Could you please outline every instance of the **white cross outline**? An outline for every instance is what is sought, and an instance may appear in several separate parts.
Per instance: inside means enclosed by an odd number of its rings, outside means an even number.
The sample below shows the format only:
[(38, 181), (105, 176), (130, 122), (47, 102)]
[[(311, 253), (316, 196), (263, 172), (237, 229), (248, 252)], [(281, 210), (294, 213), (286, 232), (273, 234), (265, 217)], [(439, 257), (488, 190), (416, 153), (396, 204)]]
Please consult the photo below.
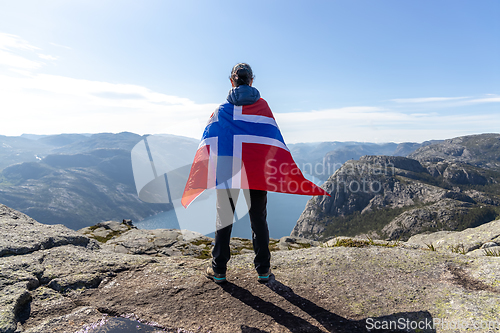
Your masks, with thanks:
[[(242, 164), (242, 143), (252, 143), (269, 145), (284, 149), (289, 152), (289, 150), (284, 143), (278, 140), (261, 136), (249, 135), (235, 135), (233, 143), (233, 170), (239, 170), (238, 174), (233, 177), (233, 186), (239, 188), (241, 185), (241, 172), (244, 167)], [(258, 115), (242, 114), (243, 108), (242, 106), (234, 106), (233, 117), (234, 120), (239, 120), (248, 122), (273, 125), (280, 130), (274, 118)]]
[[(233, 135), (233, 161), (232, 165), (233, 175), (230, 182), (232, 188), (241, 188), (241, 182), (242, 174), (245, 174), (242, 162), (242, 143), (248, 143), (263, 144), (280, 148), (290, 152), (284, 143), (276, 139), (253, 135)], [(208, 166), (207, 189), (224, 189), (228, 186), (224, 183), (216, 185), (216, 177), (218, 150), (218, 137), (211, 137), (203, 140), (199, 143), (198, 150), (206, 145), (210, 147)], [(237, 120), (254, 123), (269, 124), (279, 128), (274, 118), (257, 115), (251, 115), (243, 114), (242, 111), (243, 107), (234, 105), (233, 120)], [(211, 123), (218, 122), (218, 112), (215, 112), (214, 116), (208, 121)], [(234, 170), (239, 170), (235, 175)]]
[(241, 106), (234, 106), (233, 117), (234, 120), (238, 120), (243, 121), (255, 123), (269, 124), (274, 126), (278, 128), (278, 126), (275, 120), (275, 119), (268, 117), (259, 115), (255, 115), (243, 114), (242, 111), (243, 107)]
[(235, 135), (233, 143), (233, 170), (239, 170), (237, 174), (233, 176), (232, 181), (233, 188), (241, 188), (241, 179), (242, 173), (244, 166), (242, 166), (242, 144), (244, 143), (265, 144), (263, 145), (274, 146), (283, 149), (289, 152), (289, 150), (284, 143), (278, 140), (270, 138), (260, 136), (250, 135)]

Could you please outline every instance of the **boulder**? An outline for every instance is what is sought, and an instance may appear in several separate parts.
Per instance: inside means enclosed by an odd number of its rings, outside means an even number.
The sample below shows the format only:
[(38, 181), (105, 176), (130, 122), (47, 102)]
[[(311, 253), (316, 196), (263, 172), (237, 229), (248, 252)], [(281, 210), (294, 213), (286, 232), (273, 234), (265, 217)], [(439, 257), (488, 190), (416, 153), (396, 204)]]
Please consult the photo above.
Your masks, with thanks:
[[(39, 293), (43, 290), (51, 289), (53, 295), (59, 295), (60, 300), (62, 294), (75, 290), (97, 287), (105, 277), (114, 276), (117, 272), (137, 267), (152, 261), (152, 258), (145, 257), (124, 255), (100, 250), (98, 242), (61, 225), (44, 225), (19, 212), (0, 204), (0, 231), (3, 236), (0, 241), (0, 289), (0, 333), (13, 332), (17, 329), (19, 318), (23, 316), (26, 305), (37, 299), (54, 299), (46, 292)], [(48, 308), (55, 306), (50, 301), (44, 306)], [(45, 295), (37, 298), (40, 294)]]
[(438, 251), (442, 251), (451, 252), (449, 251), (463, 252), (467, 253), (475, 250), (481, 248), (484, 244), (492, 242), (496, 243), (500, 235), (500, 220), (496, 220), (482, 225), (475, 228), (469, 228), (459, 232), (455, 231), (444, 231), (427, 234), (421, 234), (410, 237), (407, 243), (419, 245), (423, 247), (432, 246)]
[(455, 229), (459, 226), (455, 222), (459, 214), (466, 214), (469, 209), (473, 207), (471, 203), (445, 198), (433, 204), (409, 210), (402, 213), (391, 221), (382, 229), (382, 233), (386, 235), (387, 239), (394, 240), (399, 239), (406, 240), (411, 236), (431, 230), (439, 230), (440, 226), (446, 225), (451, 229)]
[(281, 238), (280, 239), (278, 243), (278, 248), (281, 250), (289, 250), (296, 249), (307, 248), (315, 246), (319, 246), (321, 244), (320, 242), (304, 238), (298, 237), (289, 236), (285, 236)]
[(30, 253), (36, 251), (70, 244), (94, 249), (99, 247), (98, 242), (82, 235), (81, 234), (62, 225), (47, 225), (39, 223), (28, 216), (4, 205), (0, 204), (0, 233), (3, 237), (0, 237), (0, 257), (10, 255), (17, 255)]

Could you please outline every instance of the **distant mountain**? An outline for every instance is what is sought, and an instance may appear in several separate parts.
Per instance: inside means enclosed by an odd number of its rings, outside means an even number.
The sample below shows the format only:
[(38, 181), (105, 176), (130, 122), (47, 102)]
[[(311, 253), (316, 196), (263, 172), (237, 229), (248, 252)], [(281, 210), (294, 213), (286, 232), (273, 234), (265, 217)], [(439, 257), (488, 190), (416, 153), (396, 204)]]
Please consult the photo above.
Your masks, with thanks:
[(500, 134), (482, 134), (478, 135), (465, 136), (447, 140), (422, 147), (408, 156), (421, 162), (439, 163), (440, 162), (463, 163), (483, 168), (500, 171)]
[(440, 141), (427, 141), (422, 143), (383, 143), (379, 144), (375, 143), (357, 142), (332, 142), (310, 143), (301, 143), (288, 145), (291, 152), (297, 164), (302, 171), (324, 181), (326, 180), (347, 161), (359, 159), (361, 156), (370, 155), (406, 156), (419, 148)]
[(367, 234), (374, 238), (391, 239), (406, 239), (413, 235), (428, 231), (451, 230), (461, 230), (494, 220), (500, 213), (500, 190), (498, 186), (500, 182), (500, 134), (484, 134), (451, 139), (421, 147), (410, 155), (411, 158), (388, 156), (365, 156), (357, 160), (349, 160), (321, 186), (330, 193), (332, 197), (313, 197), (307, 204), (291, 235), (320, 239), (341, 235), (350, 236)]
[(17, 163), (30, 162), (36, 162), (50, 154), (57, 153), (63, 153), (72, 154), (86, 152), (99, 148), (113, 148), (130, 149), (142, 138), (136, 134), (124, 132), (125, 133), (113, 134), (106, 133), (93, 135), (87, 134), (74, 134), (42, 135), (24, 134), (20, 136), (4, 136), (0, 135), (0, 171), (6, 167)]
[(59, 135), (54, 135), (44, 136), (40, 138), (37, 140), (39, 143), (43, 143), (49, 145), (49, 146), (60, 147), (66, 146), (73, 143), (86, 140), (88, 136), (81, 134), (61, 134)]
[(4, 136), (0, 135), (0, 170), (15, 163), (30, 162), (34, 162), (38, 161), (52, 151), (52, 147), (44, 143), (21, 137)]
[(123, 132), (118, 134), (106, 133), (93, 134), (89, 137), (85, 137), (84, 139), (75, 141), (67, 145), (54, 149), (54, 153), (73, 154), (80, 153), (102, 148), (115, 148), (119, 149), (130, 150), (141, 140), (142, 136), (128, 132)]
[[(56, 148), (48, 151), (48, 143), (30, 142), (38, 149), (43, 148), (46, 152), (65, 151), (74, 153), (52, 153), (39, 160), (14, 164), (3, 169), (0, 174), (0, 202), (31, 215), (43, 223), (52, 224), (60, 223), (76, 230), (100, 221), (128, 219), (138, 220), (173, 208), (168, 204), (149, 204), (139, 200), (136, 190), (131, 161), (131, 149), (144, 137), (131, 133), (120, 133), (118, 134), (98, 134), (83, 138), (77, 135), (45, 137), (38, 140), (50, 141)], [(173, 136), (162, 136), (157, 146), (158, 154), (165, 158), (173, 158), (183, 161), (186, 165), (191, 163), (198, 144), (197, 140)], [(171, 183), (172, 191), (182, 191), (189, 169), (174, 175)], [(73, 141), (66, 145), (58, 148), (64, 141)], [(18, 138), (18, 142), (26, 143), (24, 138)]]
[(393, 152), (392, 156), (407, 156), (412, 153), (418, 149), (422, 147), (425, 147), (432, 144), (438, 144), (444, 141), (442, 140), (428, 140), (430, 141), (425, 141), (421, 143), (419, 143), (407, 142), (398, 144), (395, 151)]
[(50, 136), (51, 135), (46, 135), (30, 134), (24, 133), (19, 137), (31, 140), (37, 140), (44, 137)]

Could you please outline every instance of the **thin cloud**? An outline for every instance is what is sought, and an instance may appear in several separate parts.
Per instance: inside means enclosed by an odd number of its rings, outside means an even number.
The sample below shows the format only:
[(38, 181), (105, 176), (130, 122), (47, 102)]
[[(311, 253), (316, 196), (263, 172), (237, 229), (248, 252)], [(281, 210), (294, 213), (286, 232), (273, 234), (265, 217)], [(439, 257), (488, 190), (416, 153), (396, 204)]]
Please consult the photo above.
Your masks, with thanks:
[(49, 44), (54, 46), (63, 48), (71, 50), (73, 50), (73, 48), (71, 48), (71, 47), (59, 44), (57, 44), (52, 42), (50, 43)]
[(108, 92), (104, 92), (92, 93), (92, 95), (103, 98), (114, 99), (144, 99), (146, 98), (142, 95), (140, 94), (126, 93)]
[(53, 61), (58, 60), (58, 57), (56, 57), (49, 55), (42, 54), (38, 54), (39, 58), (46, 60), (50, 60)]
[(34, 61), (26, 58), (17, 54), (13, 53), (13, 51), (30, 51), (30, 53), (39, 49), (39, 48), (32, 45), (18, 36), (10, 34), (4, 33), (0, 33), (0, 65), (4, 65), (11, 68), (30, 70), (31, 69), (36, 69), (42, 66), (41, 62)]
[(43, 63), (30, 60), (25, 58), (11, 53), (11, 52), (0, 50), (0, 65), (4, 65), (11, 68), (26, 69), (24, 70), (36, 69), (41, 67)]
[(18, 135), (23, 132), (36, 133), (59, 133), (64, 132), (85, 133), (130, 131), (141, 134), (150, 133), (166, 133), (197, 138), (201, 137), (204, 124), (217, 105), (213, 104), (199, 104), (188, 99), (153, 91), (143, 86), (77, 79), (45, 74), (36, 74), (28, 76), (18, 77), (0, 75), (0, 109), (7, 111), (3, 121), (10, 124), (9, 128), (4, 128), (2, 134)]
[(397, 103), (427, 103), (442, 102), (460, 100), (470, 98), (468, 97), (425, 97), (423, 98), (415, 98), (395, 99), (391, 99), (390, 101)]
[(374, 107), (361, 107), (355, 112), (345, 112), (345, 108), (295, 113), (278, 113), (274, 115), (288, 143), (328, 141), (356, 141), (379, 142), (402, 142), (407, 141), (420, 142), (431, 139), (444, 139), (468, 134), (490, 132), (497, 132), (500, 127), (500, 118), (495, 114), (464, 114), (444, 115), (436, 112), (428, 113), (417, 113), (409, 114), (393, 110)]
[(406, 118), (409, 116), (398, 112), (393, 112), (387, 109), (379, 107), (363, 106), (359, 106), (357, 107), (347, 107), (334, 109), (318, 110), (297, 112), (281, 113), (274, 114), (276, 118), (283, 122), (293, 122), (300, 121), (298, 122), (322, 121), (320, 122), (339, 120), (352, 120), (357, 121), (365, 119), (383, 119)]
[(28, 42), (16, 35), (4, 33), (0, 32), (0, 49), (6, 50), (15, 49), (34, 50), (38, 50), (39, 48), (32, 45), (28, 43)]
[(5, 110), (3, 121), (10, 125), (2, 130), (2, 134), (18, 135), (23, 132), (38, 133), (50, 133), (73, 132), (77, 133), (94, 132), (114, 132), (129, 131), (139, 133), (168, 133), (199, 138), (203, 130), (203, 125), (217, 105), (213, 104), (198, 104), (188, 99), (153, 91), (145, 87), (131, 84), (118, 84), (100, 81), (86, 80), (54, 75), (38, 74), (32, 71), (42, 66), (43, 62), (30, 60), (34, 57), (50, 61), (57, 60), (57, 57), (38, 52), (39, 48), (30, 44), (18, 36), (0, 33), (0, 64), (6, 65), (8, 71), (0, 74), (0, 109)]
[(480, 98), (472, 99), (467, 101), (463, 101), (461, 104), (465, 105), (468, 104), (473, 104), (492, 103), (499, 103), (500, 101), (500, 97), (488, 97), (486, 98)]

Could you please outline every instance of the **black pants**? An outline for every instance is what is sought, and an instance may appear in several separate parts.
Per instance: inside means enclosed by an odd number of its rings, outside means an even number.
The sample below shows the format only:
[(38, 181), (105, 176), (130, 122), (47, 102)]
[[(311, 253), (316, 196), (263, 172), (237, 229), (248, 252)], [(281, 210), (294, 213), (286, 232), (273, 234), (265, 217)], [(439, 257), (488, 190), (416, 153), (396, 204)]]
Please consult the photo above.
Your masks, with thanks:
[[(217, 229), (215, 233), (215, 244), (212, 253), (212, 266), (215, 273), (224, 274), (227, 268), (227, 263), (230, 258), (230, 242), (234, 212), (238, 196), (239, 190), (217, 190), (217, 219), (216, 221)], [(270, 266), (269, 234), (267, 222), (267, 191), (255, 190), (250, 190), (250, 204), (249, 215), (251, 223), (253, 248), (255, 253), (255, 258), (254, 260), (255, 268), (259, 274), (264, 274), (269, 270)]]

